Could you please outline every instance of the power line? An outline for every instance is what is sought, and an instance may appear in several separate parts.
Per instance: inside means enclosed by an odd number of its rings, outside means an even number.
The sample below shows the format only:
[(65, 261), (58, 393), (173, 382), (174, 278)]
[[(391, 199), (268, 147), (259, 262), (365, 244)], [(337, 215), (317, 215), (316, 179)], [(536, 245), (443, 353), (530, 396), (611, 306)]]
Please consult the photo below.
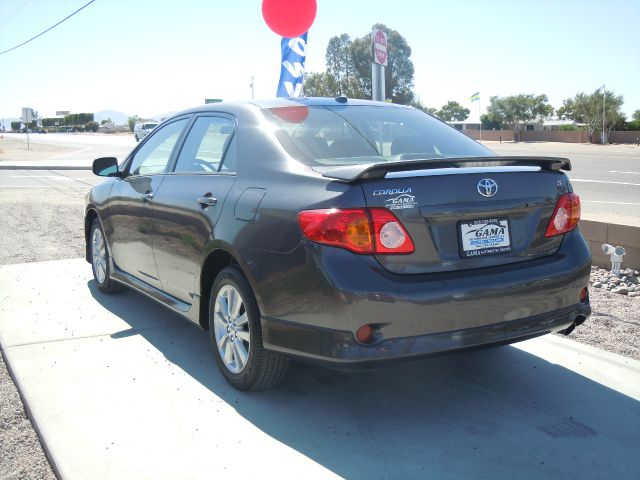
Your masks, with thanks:
[(20, 47), (32, 41), (46, 33), (64, 22), (94, 2), (96, 0), (91, 0), (77, 10), (66, 17), (52, 26), (31, 38), (7, 50), (0, 52), (0, 55), (7, 53)]

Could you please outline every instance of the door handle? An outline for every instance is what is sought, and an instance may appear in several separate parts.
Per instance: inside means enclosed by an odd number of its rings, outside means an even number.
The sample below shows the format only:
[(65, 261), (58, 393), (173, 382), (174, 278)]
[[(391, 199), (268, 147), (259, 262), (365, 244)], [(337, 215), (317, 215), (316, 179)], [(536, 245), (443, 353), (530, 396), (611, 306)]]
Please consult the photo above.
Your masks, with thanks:
[(204, 207), (215, 206), (217, 203), (217, 199), (211, 196), (202, 196), (197, 199), (197, 202), (203, 206)]

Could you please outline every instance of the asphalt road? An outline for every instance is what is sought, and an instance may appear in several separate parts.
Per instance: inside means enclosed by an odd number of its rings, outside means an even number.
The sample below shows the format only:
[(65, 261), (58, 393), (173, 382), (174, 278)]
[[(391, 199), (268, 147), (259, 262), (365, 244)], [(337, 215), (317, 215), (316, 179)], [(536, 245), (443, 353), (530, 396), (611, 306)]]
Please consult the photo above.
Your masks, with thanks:
[[(8, 153), (0, 164), (5, 163), (15, 164), (25, 166), (30, 160), (35, 164), (47, 164), (53, 166), (77, 166), (81, 168), (90, 166), (94, 158), (109, 156), (115, 156), (121, 162), (126, 156), (137, 144), (132, 135), (82, 134), (50, 133), (45, 135), (32, 133), (29, 137), (31, 149), (35, 151), (30, 155), (24, 155), (31, 152), (16, 152), (15, 157)], [(44, 148), (42, 154), (38, 156), (38, 148), (42, 146), (58, 147), (64, 150), (59, 153), (48, 154)], [(2, 135), (8, 140), (17, 139), (23, 141), (26, 148), (27, 142), (25, 134), (16, 134), (6, 133)]]
[(581, 197), (583, 218), (594, 220), (640, 226), (640, 147), (633, 145), (591, 145), (548, 142), (542, 143), (512, 143), (484, 142), (485, 145), (500, 155), (537, 155), (566, 157), (572, 161), (573, 171), (567, 172), (575, 191)]

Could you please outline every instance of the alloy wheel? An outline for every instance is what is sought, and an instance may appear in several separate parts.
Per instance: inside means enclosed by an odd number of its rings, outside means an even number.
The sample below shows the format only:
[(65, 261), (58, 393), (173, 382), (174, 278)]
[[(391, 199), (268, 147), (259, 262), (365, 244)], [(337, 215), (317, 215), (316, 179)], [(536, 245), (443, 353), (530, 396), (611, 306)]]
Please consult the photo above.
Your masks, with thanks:
[(221, 358), (225, 366), (230, 372), (237, 374), (243, 371), (249, 359), (250, 343), (250, 334), (248, 318), (243, 299), (238, 290), (232, 285), (226, 284), (218, 292), (214, 306), (214, 332), (216, 344)]
[(92, 236), (92, 264), (96, 279), (100, 284), (104, 283), (106, 276), (107, 259), (106, 256), (106, 248), (103, 235), (99, 228), (94, 228)]

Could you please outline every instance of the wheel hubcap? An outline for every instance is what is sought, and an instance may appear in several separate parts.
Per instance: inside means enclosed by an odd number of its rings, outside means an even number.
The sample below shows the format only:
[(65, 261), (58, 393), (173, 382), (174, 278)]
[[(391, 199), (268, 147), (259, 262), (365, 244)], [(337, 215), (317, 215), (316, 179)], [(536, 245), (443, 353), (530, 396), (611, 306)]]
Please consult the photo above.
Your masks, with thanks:
[(225, 285), (218, 292), (214, 306), (214, 332), (216, 344), (220, 355), (226, 368), (233, 373), (240, 373), (245, 367), (248, 360), (250, 348), (250, 336), (248, 319), (243, 300), (238, 290), (233, 285)]
[(106, 275), (106, 267), (107, 263), (105, 242), (101, 231), (99, 228), (95, 228), (92, 235), (92, 263), (95, 276), (97, 281), (101, 284), (105, 281)]

